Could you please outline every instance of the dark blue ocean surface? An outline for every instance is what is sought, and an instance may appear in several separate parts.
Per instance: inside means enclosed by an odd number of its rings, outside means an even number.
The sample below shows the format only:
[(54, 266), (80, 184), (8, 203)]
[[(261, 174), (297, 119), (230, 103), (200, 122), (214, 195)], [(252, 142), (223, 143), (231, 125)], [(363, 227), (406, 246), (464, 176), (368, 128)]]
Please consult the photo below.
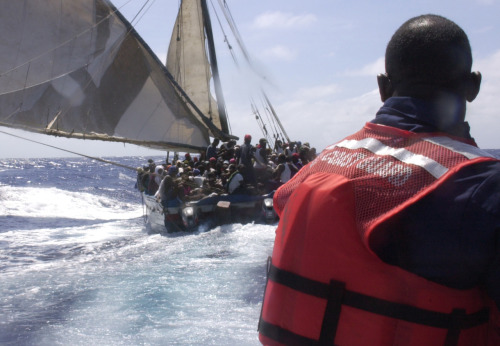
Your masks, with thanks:
[[(143, 219), (144, 211), (140, 195), (134, 188), (136, 176), (134, 171), (85, 158), (0, 160), (0, 345), (175, 345), (257, 345), (257, 325), (264, 286), (266, 261), (272, 250), (275, 226), (234, 224), (212, 229), (201, 229), (196, 233), (170, 236), (149, 233)], [(140, 157), (109, 158), (131, 168), (145, 164), (148, 158)], [(153, 157), (158, 163), (165, 158)]]

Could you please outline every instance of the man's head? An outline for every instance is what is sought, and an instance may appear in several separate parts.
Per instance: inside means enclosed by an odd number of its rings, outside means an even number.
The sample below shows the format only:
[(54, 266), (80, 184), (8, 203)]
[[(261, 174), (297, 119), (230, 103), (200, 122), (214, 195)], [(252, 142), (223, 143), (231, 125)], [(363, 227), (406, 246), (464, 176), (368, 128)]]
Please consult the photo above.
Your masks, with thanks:
[(179, 171), (177, 166), (173, 165), (169, 167), (168, 171), (168, 175), (173, 177), (177, 176), (178, 172)]
[(279, 153), (277, 160), (279, 164), (287, 162), (286, 161), (286, 155), (282, 153), (280, 155)]
[(385, 58), (386, 74), (378, 76), (378, 80), (381, 97), (383, 101), (392, 96), (412, 96), (424, 98), (435, 97), (437, 92), (451, 92), (470, 102), (476, 97), (480, 86), (481, 76), (479, 72), (471, 73), (472, 61), (471, 48), (466, 34), (457, 24), (443, 17), (429, 14), (415, 17), (407, 21), (396, 31), (387, 45)]
[(267, 142), (268, 141), (264, 138), (261, 138), (259, 141), (260, 147), (262, 148), (266, 148)]

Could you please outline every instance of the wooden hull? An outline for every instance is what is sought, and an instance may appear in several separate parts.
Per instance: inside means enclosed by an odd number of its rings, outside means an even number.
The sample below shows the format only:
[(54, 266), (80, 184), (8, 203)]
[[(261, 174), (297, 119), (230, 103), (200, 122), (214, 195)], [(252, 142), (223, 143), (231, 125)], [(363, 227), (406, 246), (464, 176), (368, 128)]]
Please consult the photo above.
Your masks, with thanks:
[(179, 201), (170, 201), (165, 207), (152, 196), (148, 195), (143, 192), (142, 195), (147, 214), (147, 222), (152, 231), (163, 232), (193, 231), (201, 224), (207, 223), (211, 226), (233, 223), (246, 223), (250, 222), (267, 223), (273, 223), (277, 221), (277, 216), (273, 208), (272, 202), (273, 192), (266, 195), (250, 196), (252, 195), (219, 195), (204, 198), (200, 200), (183, 203)]

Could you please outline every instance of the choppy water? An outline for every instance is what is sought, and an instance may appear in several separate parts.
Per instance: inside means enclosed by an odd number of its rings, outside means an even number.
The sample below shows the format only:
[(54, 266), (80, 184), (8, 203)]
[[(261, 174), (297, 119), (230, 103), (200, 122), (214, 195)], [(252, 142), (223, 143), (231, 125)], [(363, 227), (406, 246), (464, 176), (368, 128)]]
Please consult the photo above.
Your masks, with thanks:
[[(0, 160), (0, 345), (257, 345), (257, 325), (265, 282), (266, 259), (272, 253), (275, 225), (234, 224), (182, 235), (148, 234), (143, 218), (143, 208), (139, 194), (134, 190), (135, 172), (87, 159), (63, 159)], [(146, 162), (146, 158), (129, 157), (117, 159), (122, 163), (135, 167)]]

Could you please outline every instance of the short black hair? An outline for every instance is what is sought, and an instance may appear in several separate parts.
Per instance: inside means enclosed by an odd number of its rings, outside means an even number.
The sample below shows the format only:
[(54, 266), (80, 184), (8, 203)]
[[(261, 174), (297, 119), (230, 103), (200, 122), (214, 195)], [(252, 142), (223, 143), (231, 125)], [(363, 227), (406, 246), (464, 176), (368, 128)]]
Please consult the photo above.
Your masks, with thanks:
[(408, 85), (421, 84), (428, 84), (452, 88), (470, 73), (472, 65), (472, 56), (470, 44), (467, 36), (463, 30), (452, 21), (439, 15), (428, 14), (412, 18), (407, 21), (396, 31), (387, 45), (385, 62), (387, 74), (395, 86), (403, 82)]

